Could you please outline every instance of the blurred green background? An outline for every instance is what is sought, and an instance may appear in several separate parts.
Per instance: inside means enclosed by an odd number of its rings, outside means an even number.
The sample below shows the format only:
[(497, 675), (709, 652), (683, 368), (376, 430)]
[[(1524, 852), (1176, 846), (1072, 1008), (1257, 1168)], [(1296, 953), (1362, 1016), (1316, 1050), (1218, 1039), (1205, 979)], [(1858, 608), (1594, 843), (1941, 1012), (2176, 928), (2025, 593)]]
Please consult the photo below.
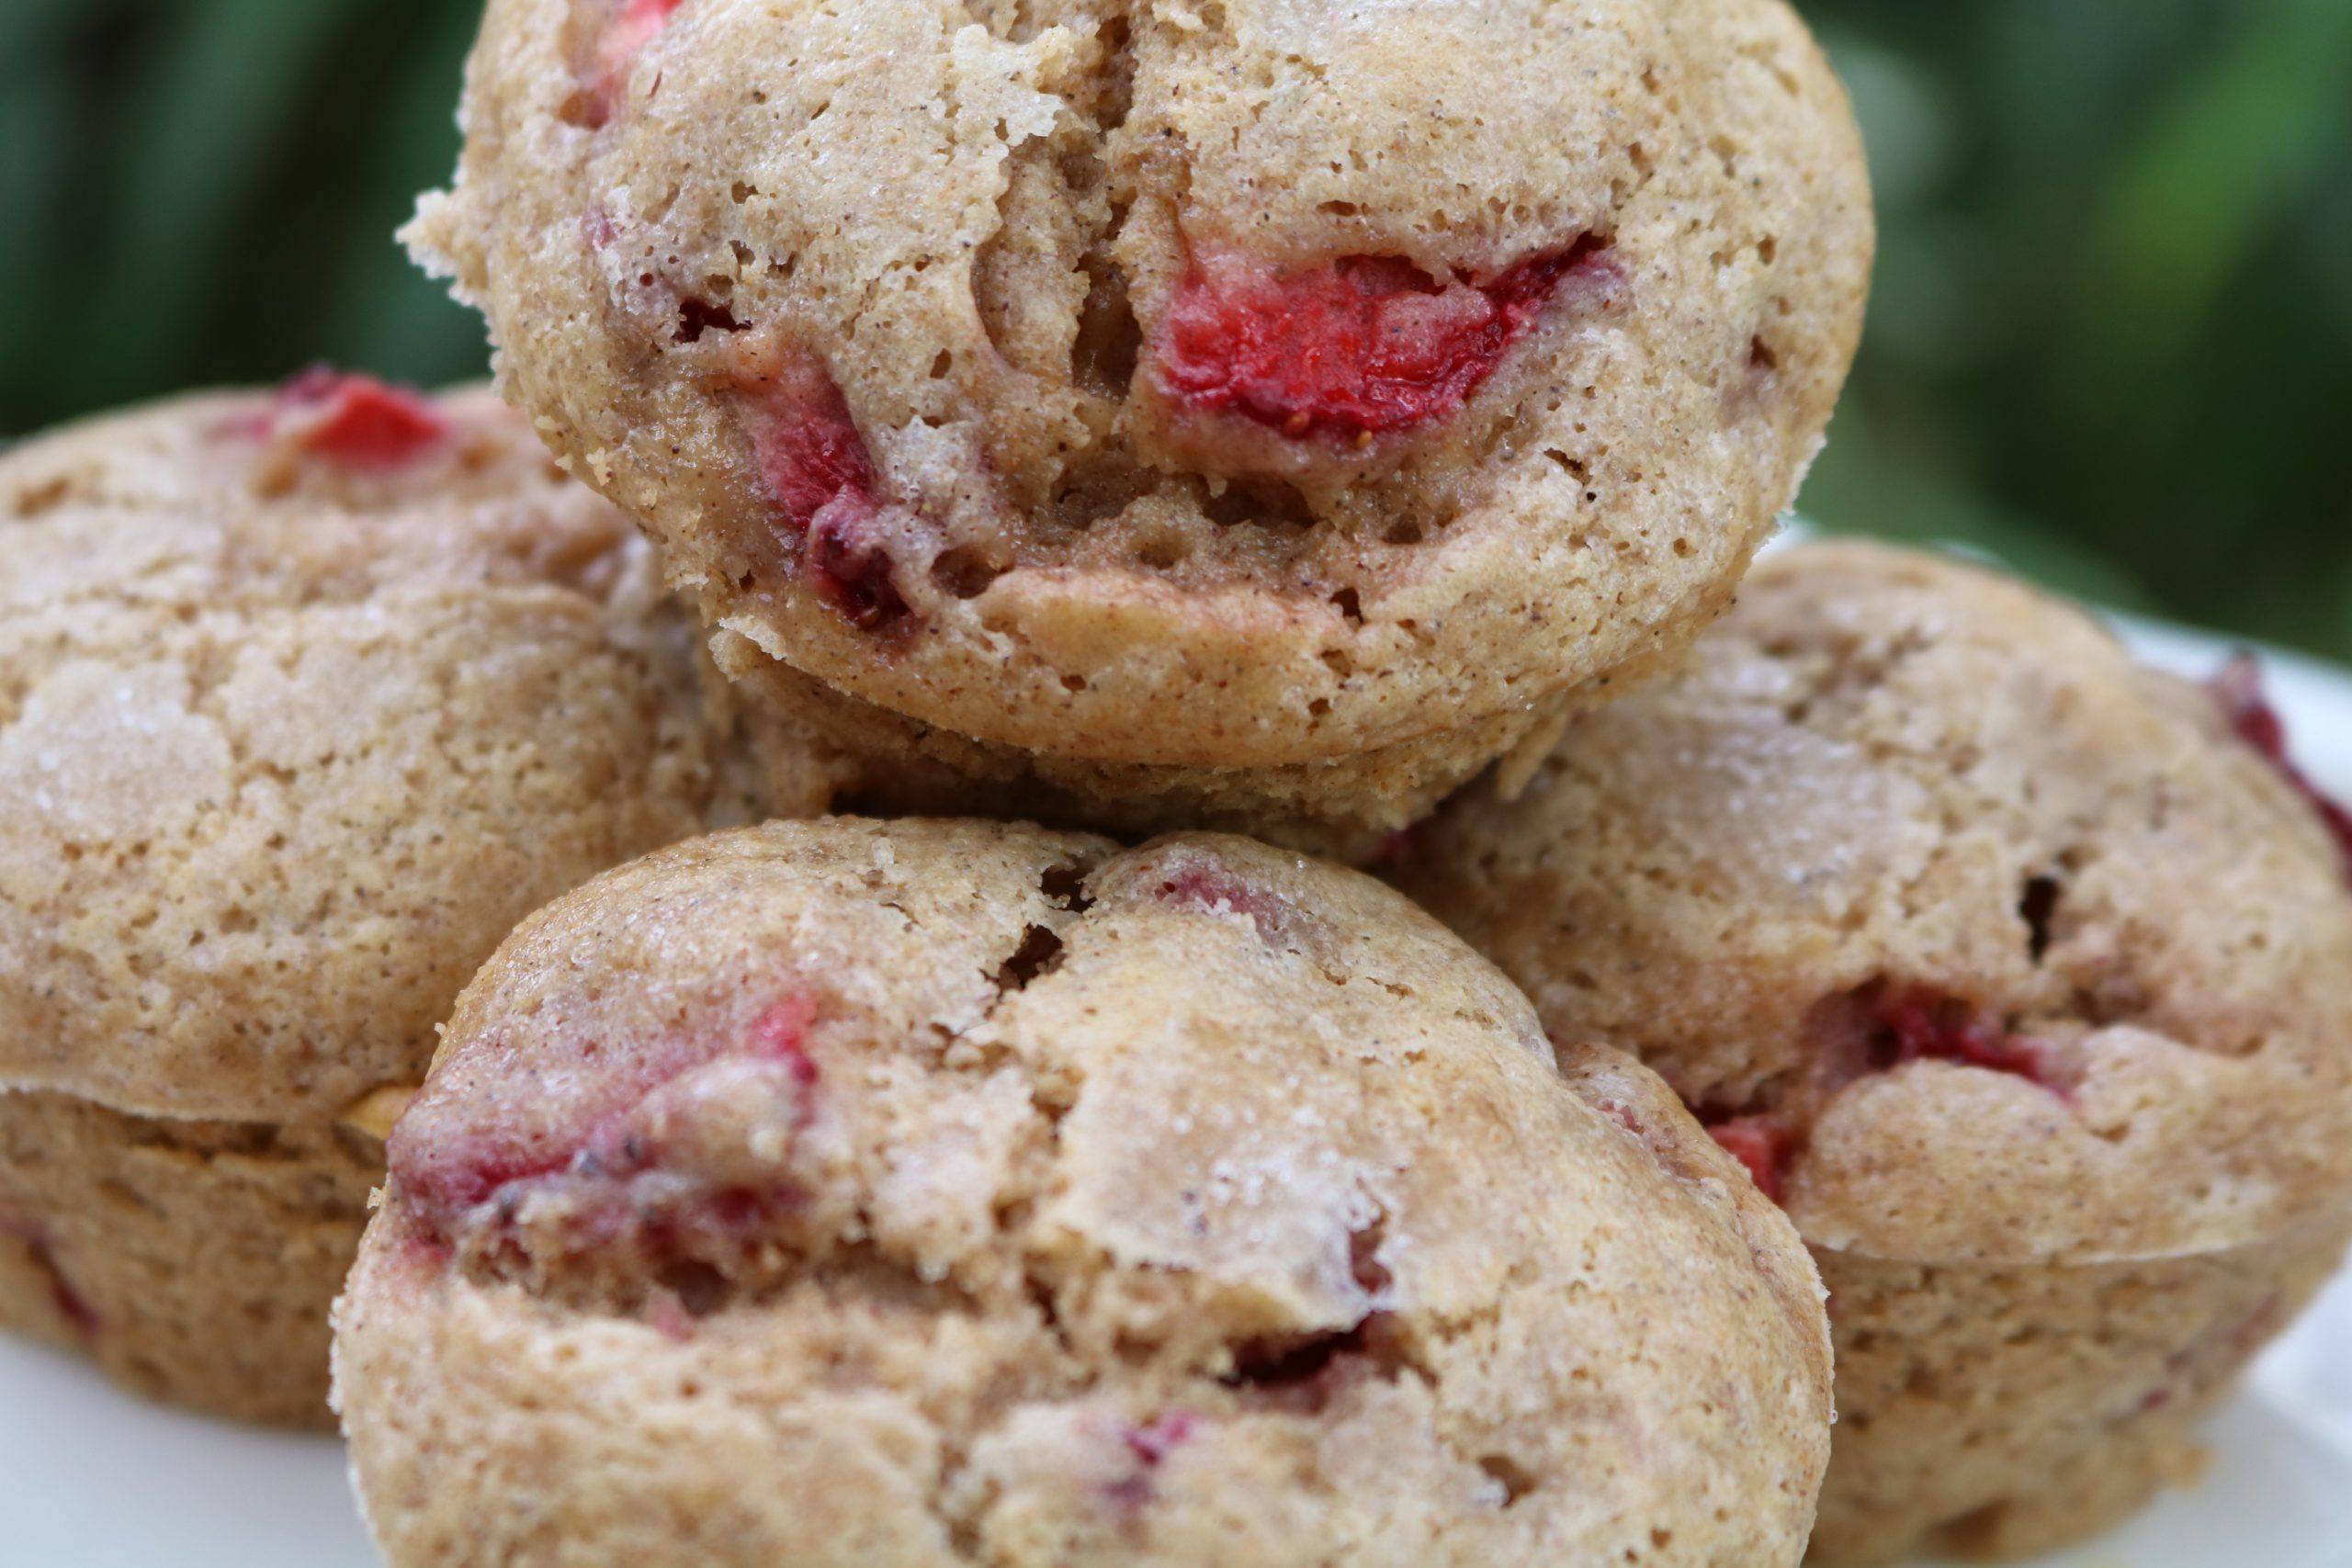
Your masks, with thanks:
[[(1973, 542), (2064, 588), (2352, 658), (2352, 0), (1814, 0), (1804, 6), (1845, 72), (1870, 137), (1883, 234), (1869, 341), (1804, 508), (1831, 527)], [(443, 180), (455, 157), (452, 102), (480, 0), (0, 0), (0, 433), (17, 434), (76, 413), (195, 384), (273, 378), (321, 356), (431, 383), (478, 373), (484, 359), (478, 322), (410, 269), (388, 237), (420, 188)]]

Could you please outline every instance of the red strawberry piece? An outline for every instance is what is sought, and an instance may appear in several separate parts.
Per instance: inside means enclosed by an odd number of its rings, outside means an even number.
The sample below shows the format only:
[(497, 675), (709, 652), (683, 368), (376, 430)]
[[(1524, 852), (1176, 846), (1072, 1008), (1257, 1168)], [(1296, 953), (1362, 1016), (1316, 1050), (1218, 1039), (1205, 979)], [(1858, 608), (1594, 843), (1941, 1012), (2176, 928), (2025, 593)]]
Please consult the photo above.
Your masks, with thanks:
[(1605, 242), (1588, 237), (1561, 251), (1528, 258), (1490, 279), (1436, 278), (1399, 257), (1357, 256), (1280, 273), (1231, 252), (1196, 258), (1169, 310), (1153, 350), (1154, 371), (1168, 396), (1194, 411), (1232, 413), (1293, 437), (1315, 436), (1363, 444), (1378, 435), (1419, 427), (1454, 413), (1487, 378), (1567, 280), (1579, 276), (1602, 290), (1623, 283)]
[(885, 630), (902, 624), (911, 611), (895, 583), (895, 561), (879, 532), (877, 513), (871, 505), (846, 495), (820, 512), (808, 530), (801, 555), (802, 576), (822, 598), (863, 631)]
[(1154, 1474), (1170, 1453), (1192, 1437), (1200, 1424), (1198, 1418), (1187, 1411), (1162, 1414), (1141, 1425), (1127, 1425), (1121, 1433), (1122, 1441), (1136, 1465), (1133, 1472), (1111, 1483), (1108, 1489), (1112, 1501), (1124, 1509), (1139, 1509), (1152, 1501), (1157, 1492)]
[(598, 58), (609, 71), (624, 64), (642, 47), (662, 31), (684, 0), (626, 0), (598, 41)]
[[(394, 1127), (387, 1150), (390, 1172), (440, 1235), (462, 1214), (532, 1181), (569, 1175), (599, 1180), (620, 1181), (659, 1164), (659, 1153), (642, 1135), (638, 1111), (666, 1087), (715, 1062), (740, 1060), (772, 1065), (790, 1085), (803, 1120), (810, 1113), (820, 1069), (804, 1044), (816, 1012), (810, 998), (794, 992), (765, 1009), (740, 1041), (680, 1038), (657, 1048), (599, 1054), (599, 1073), (551, 1115), (514, 1120), (472, 1111), (451, 1116), (432, 1101), (433, 1088)], [(494, 1107), (523, 1086), (501, 1083), (475, 1103)], [(541, 1106), (526, 1100), (526, 1116)]]
[(447, 422), (429, 400), (411, 389), (393, 386), (368, 376), (338, 371), (322, 365), (306, 371), (280, 388), (273, 411), (271, 431), (292, 431), (302, 449), (356, 468), (384, 468), (404, 465), (439, 444), (448, 433)]
[(1124, 1440), (1129, 1451), (1146, 1467), (1156, 1468), (1175, 1450), (1190, 1438), (1200, 1426), (1199, 1419), (1190, 1412), (1175, 1411), (1159, 1415), (1141, 1426), (1130, 1426), (1124, 1434)]
[(1221, 867), (1204, 862), (1172, 863), (1155, 894), (1161, 902), (1216, 914), (1238, 914), (1250, 918), (1262, 940), (1286, 942), (1297, 935), (1301, 917), (1293, 906), (1271, 890), (1252, 885)]
[(896, 584), (896, 566), (882, 528), (876, 475), (868, 451), (836, 384), (814, 355), (786, 355), (765, 372), (743, 376), (738, 385), (763, 485), (779, 516), (782, 536), (796, 544), (802, 578), (823, 599), (863, 630), (888, 629), (904, 623), (911, 610)]
[(2335, 840), (2345, 859), (2347, 874), (2352, 874), (2352, 813), (2318, 787), (2292, 761), (2285, 722), (2265, 694), (2260, 660), (2250, 651), (2235, 655), (2208, 683), (2208, 688), (2235, 734), (2263, 756), (2312, 804)]
[(1871, 1066), (1880, 1072), (1919, 1060), (1945, 1061), (2021, 1077), (2063, 1098), (2070, 1096), (2045, 1048), (2037, 1042), (2013, 1033), (1986, 1010), (1922, 985), (1882, 987), (1871, 1005), (1875, 1032), (1871, 1042)]
[(1751, 1114), (1714, 1122), (1706, 1129), (1720, 1146), (1740, 1162), (1764, 1197), (1777, 1203), (1783, 1200), (1787, 1181), (1802, 1143), (1792, 1129), (1778, 1118), (1768, 1114)]
[(625, 89), (628, 70), (634, 56), (663, 28), (683, 0), (623, 0), (599, 36), (586, 72), (582, 93), (572, 117), (592, 130), (606, 125)]

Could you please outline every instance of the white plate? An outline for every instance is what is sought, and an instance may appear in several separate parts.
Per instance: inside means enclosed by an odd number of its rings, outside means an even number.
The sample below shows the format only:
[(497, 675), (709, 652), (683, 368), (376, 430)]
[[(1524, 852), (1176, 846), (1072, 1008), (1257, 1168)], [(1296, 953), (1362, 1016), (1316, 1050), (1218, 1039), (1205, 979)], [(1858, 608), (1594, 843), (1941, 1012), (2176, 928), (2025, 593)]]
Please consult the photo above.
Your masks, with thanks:
[[(340, 1450), (333, 1441), (250, 1432), (152, 1407), (119, 1394), (75, 1360), (0, 1338), (0, 1568), (366, 1568), (376, 1562), (349, 1500)], [(2213, 1464), (2199, 1486), (2169, 1495), (2123, 1529), (2082, 1550), (2045, 1561), (2049, 1568), (2352, 1568), (2352, 1271), (2346, 1271), (2298, 1325), (2260, 1359), (2245, 1393), (2211, 1425)], [(2352, 674), (2278, 654), (2269, 659), (2271, 684), (2306, 766), (2333, 787), (2352, 796)], [(2200, 675), (2218, 665), (2228, 645), (2195, 633), (2138, 625), (2128, 629), (2151, 660)]]

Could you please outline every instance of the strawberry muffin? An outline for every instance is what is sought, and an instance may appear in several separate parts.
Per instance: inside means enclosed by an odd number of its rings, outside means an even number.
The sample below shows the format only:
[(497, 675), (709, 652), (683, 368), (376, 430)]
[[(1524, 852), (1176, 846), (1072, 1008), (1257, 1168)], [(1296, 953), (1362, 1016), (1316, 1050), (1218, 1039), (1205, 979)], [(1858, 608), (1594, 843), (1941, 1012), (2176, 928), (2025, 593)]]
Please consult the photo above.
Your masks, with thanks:
[(1797, 1237), (1650, 1074), (1611, 1051), (1578, 1053), (1564, 1083), (1524, 998), (1434, 921), (1371, 879), (1238, 838), (1176, 836), (1128, 852), (1094, 838), (978, 822), (831, 820), (739, 830), (681, 845), (602, 876), (519, 927), (458, 1001), (430, 1077), (391, 1134), (390, 1184), (336, 1315), (335, 1388), (368, 1517), (391, 1568), (474, 1564), (1061, 1568), (1794, 1563), (1827, 1451), (1828, 1347), (1818, 1285)]
[(564, 463), (636, 515), (662, 545), (672, 581), (733, 634), (731, 671), (856, 747), (978, 781), (1050, 814), (1129, 829), (1174, 819), (1394, 829), (1487, 762), (1679, 650), (1722, 606), (1820, 441), (1858, 336), (1872, 239), (1862, 160), (1847, 102), (1815, 44), (1781, 0), (1136, 2), (1133, 0), (492, 0), (469, 74), (459, 175), (406, 231), (415, 254), (488, 316), (505, 393), (534, 415)]
[(824, 805), (818, 755), (765, 724), (747, 734), (625, 518), (554, 470), (526, 423), (483, 390), (433, 400), (362, 378), (317, 372), (277, 392), (201, 396), (71, 428), (0, 457), (0, 1325), (83, 1350), (132, 1389), (231, 1416), (324, 1424), (328, 1308), (356, 1247), (390, 1112), (424, 1071), (437, 1022), (469, 975), (523, 913), (609, 865), (714, 825)]
[(2143, 669), (2091, 618), (1998, 576), (1919, 553), (1825, 544), (1767, 560), (1684, 675), (1579, 721), (1515, 804), (1475, 789), (1415, 838), (1400, 879), (1528, 988), (1555, 1039), (1615, 1043), (1657, 1069), (1796, 1222), (1830, 1287), (1840, 1421), (1814, 1554), (1821, 1562), (1884, 1562), (1915, 1551), (2026, 1554), (2104, 1526), (2191, 1465), (2190, 1427), (2339, 1259), (2352, 1207), (2352, 902), (2342, 849), (2242, 671), (2215, 692)]

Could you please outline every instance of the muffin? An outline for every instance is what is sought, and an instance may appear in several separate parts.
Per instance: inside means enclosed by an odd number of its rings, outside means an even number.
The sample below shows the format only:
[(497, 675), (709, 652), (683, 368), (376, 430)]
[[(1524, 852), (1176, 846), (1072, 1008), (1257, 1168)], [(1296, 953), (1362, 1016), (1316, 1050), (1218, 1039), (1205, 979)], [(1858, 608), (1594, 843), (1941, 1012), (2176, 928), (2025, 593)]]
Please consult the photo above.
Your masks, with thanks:
[(505, 393), (535, 416), (564, 463), (636, 515), (662, 545), (671, 581), (736, 637), (732, 671), (845, 743), (1116, 830), (1226, 820), (1303, 839), (1400, 826), (1454, 784), (1679, 650), (1722, 606), (1819, 442), (1858, 336), (1872, 239), (1860, 142), (1842, 93), (1801, 23), (1780, 1), (1315, 5), (1281, 0), (1149, 7), (1102, 0), (967, 6), (935, 0), (492, 0), (469, 73), (461, 168), (405, 232), (415, 254), (488, 316)]
[(318, 371), (278, 391), (200, 396), (69, 428), (0, 458), (0, 1325), (80, 1349), (139, 1392), (235, 1417), (324, 1425), (328, 1307), (356, 1247), (390, 1111), (424, 1074), (439, 1021), (466, 980), (521, 915), (602, 869), (714, 825), (823, 807), (829, 785), (821, 754), (767, 720), (748, 733), (626, 519), (555, 470), (526, 423), (482, 389), (435, 400), (362, 378)]
[(2341, 1257), (2352, 1200), (2352, 900), (2339, 852), (2241, 677), (2228, 699), (2138, 666), (2092, 619), (1996, 575), (1928, 556), (1863, 545), (1819, 545), (1768, 559), (1681, 677), (1579, 721), (1515, 804), (1474, 789), (1409, 845), (1400, 880), (1525, 987), (1555, 1038), (1614, 1043), (1657, 1069), (1796, 1222), (1830, 1287), (1840, 1416), (1814, 1554), (1822, 1562), (1883, 1562), (1917, 1551), (2022, 1555), (2103, 1527), (2192, 1464), (2190, 1428)]
[(1817, 1283), (1793, 1234), (1648, 1073), (1611, 1051), (1579, 1053), (1564, 1085), (1523, 997), (1430, 919), (1374, 881), (1238, 838), (1176, 836), (1129, 852), (1092, 838), (983, 822), (828, 820), (720, 833), (609, 873), (526, 921), (460, 998), (431, 1075), (391, 1135), (390, 1185), (337, 1313), (335, 1387), (364, 1505), (389, 1564), (1790, 1564), (1799, 1557), (1827, 1446), (1827, 1343)]

